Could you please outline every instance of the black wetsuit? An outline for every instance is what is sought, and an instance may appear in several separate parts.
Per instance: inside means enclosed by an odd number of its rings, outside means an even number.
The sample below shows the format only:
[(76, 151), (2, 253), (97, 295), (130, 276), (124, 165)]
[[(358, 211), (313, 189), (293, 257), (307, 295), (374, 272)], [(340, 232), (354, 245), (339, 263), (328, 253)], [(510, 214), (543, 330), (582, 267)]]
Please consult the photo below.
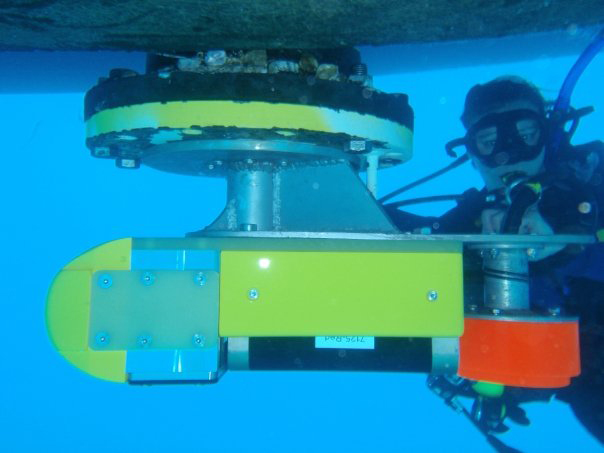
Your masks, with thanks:
[[(580, 333), (582, 374), (573, 380), (570, 386), (556, 391), (556, 398), (569, 403), (577, 417), (600, 442), (604, 443), (604, 242), (585, 247), (569, 246), (552, 256), (530, 264), (531, 281), (530, 286), (531, 307), (536, 310), (561, 306), (567, 313), (579, 315), (580, 320)], [(566, 146), (553, 169), (535, 179), (542, 184), (541, 198), (537, 205), (541, 215), (558, 234), (597, 234), (604, 241), (604, 212), (600, 213), (604, 208), (604, 143), (598, 141), (574, 147)], [(384, 205), (386, 212), (401, 231), (410, 232), (428, 228), (434, 233), (460, 233), (473, 234), (482, 232), (481, 214), (484, 209), (504, 207), (499, 200), (492, 201), (486, 190), (470, 189), (463, 194), (456, 207), (439, 217), (423, 217), (401, 211), (392, 206)], [(464, 257), (465, 302), (481, 304), (482, 295), (481, 265), (479, 258), (466, 253)], [(543, 392), (511, 388), (510, 392), (517, 402), (543, 399)], [(599, 157), (599, 162), (593, 171), (586, 171), (589, 156), (594, 153)], [(508, 210), (513, 210), (514, 198)]]

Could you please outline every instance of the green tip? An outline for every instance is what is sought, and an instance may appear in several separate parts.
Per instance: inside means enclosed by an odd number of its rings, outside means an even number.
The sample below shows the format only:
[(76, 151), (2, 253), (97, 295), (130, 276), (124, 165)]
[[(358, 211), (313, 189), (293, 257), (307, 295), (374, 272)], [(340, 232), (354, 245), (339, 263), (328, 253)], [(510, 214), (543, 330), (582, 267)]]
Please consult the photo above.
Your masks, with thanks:
[(472, 387), (477, 393), (481, 395), (486, 397), (490, 397), (494, 398), (502, 396), (505, 386), (502, 384), (480, 381), (477, 381)]

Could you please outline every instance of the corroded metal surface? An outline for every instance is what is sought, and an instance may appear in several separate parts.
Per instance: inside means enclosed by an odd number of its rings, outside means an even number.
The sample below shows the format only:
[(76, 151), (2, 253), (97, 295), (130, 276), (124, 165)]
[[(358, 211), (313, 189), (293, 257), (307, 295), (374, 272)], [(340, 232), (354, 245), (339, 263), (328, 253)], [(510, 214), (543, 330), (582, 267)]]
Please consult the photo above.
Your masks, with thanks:
[(333, 0), (328, 2), (316, 0), (190, 0), (94, 0), (83, 2), (75, 0), (14, 0), (0, 2), (0, 49), (50, 49), (55, 50), (114, 49), (170, 52), (214, 48), (325, 48), (354, 45), (369, 45), (473, 39), (552, 30), (573, 29), (582, 26), (604, 23), (604, 6), (601, 0), (540, 0), (436, 0), (421, 2), (406, 0)]

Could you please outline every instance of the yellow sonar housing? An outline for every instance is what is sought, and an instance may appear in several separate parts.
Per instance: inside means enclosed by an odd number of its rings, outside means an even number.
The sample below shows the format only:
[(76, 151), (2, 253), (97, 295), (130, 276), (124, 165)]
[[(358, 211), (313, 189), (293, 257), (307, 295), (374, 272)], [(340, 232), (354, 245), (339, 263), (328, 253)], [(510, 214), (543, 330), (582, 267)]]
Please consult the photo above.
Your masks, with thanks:
[[(95, 377), (120, 382), (214, 382), (227, 369), (367, 369), (417, 372), (439, 370), (454, 372), (457, 365), (457, 343), (463, 329), (462, 241), (401, 235), (375, 199), (378, 169), (406, 162), (412, 155), (413, 112), (405, 94), (388, 94), (372, 88), (369, 77), (357, 68), (352, 75), (344, 64), (333, 77), (304, 72), (232, 71), (181, 70), (176, 62), (141, 74), (117, 69), (87, 92), (85, 100), (86, 143), (94, 157), (115, 159), (117, 167), (134, 169), (144, 165), (173, 173), (227, 178), (226, 208), (210, 226), (183, 239), (126, 239), (104, 244), (74, 260), (57, 275), (48, 295), (47, 325), (54, 345), (69, 362)], [(357, 173), (367, 170), (366, 188)], [(357, 352), (338, 351), (343, 344)]]
[(88, 344), (88, 331), (90, 316), (90, 301), (92, 274), (99, 269), (130, 270), (131, 239), (122, 239), (107, 243), (92, 249), (73, 260), (60, 271), (55, 278), (48, 293), (46, 313), (47, 328), (51, 340), (57, 350), (71, 363), (78, 368), (98, 378), (118, 382), (126, 382), (125, 365), (126, 351), (94, 351)]
[[(434, 336), (457, 336), (461, 334), (461, 280), (448, 278), (449, 272), (461, 272), (459, 258), (454, 246), (433, 248), (430, 243), (423, 243), (421, 248), (407, 243), (407, 250), (389, 252), (365, 250), (332, 252), (324, 251), (221, 251), (220, 335), (230, 337), (253, 336), (315, 336), (320, 335), (403, 336), (409, 337)], [(434, 268), (444, 270), (440, 274), (432, 272)]]
[[(127, 383), (133, 374), (142, 373), (154, 380), (162, 376), (154, 361), (170, 360), (171, 371), (175, 370), (174, 357), (197, 373), (211, 373), (210, 368), (219, 366), (222, 341), (232, 337), (307, 337), (347, 335), (381, 337), (459, 337), (463, 328), (462, 244), (454, 241), (401, 240), (351, 239), (251, 238), (247, 237), (166, 239), (121, 239), (94, 248), (69, 263), (56, 277), (49, 291), (47, 305), (47, 327), (54, 346), (74, 366), (98, 378)], [(210, 288), (213, 277), (218, 282), (215, 289)], [(148, 307), (136, 303), (148, 299)], [(175, 272), (185, 276), (175, 280)], [(186, 314), (174, 314), (174, 309)]]

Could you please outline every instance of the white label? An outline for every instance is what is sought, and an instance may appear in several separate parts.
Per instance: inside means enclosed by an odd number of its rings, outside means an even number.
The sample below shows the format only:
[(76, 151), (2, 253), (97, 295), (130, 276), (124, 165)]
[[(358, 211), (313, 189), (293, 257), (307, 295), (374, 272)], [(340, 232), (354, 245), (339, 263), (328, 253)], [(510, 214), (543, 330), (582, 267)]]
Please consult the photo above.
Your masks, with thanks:
[(315, 337), (315, 348), (355, 349), (374, 349), (375, 345), (375, 337), (363, 336), (323, 336), (321, 337)]

